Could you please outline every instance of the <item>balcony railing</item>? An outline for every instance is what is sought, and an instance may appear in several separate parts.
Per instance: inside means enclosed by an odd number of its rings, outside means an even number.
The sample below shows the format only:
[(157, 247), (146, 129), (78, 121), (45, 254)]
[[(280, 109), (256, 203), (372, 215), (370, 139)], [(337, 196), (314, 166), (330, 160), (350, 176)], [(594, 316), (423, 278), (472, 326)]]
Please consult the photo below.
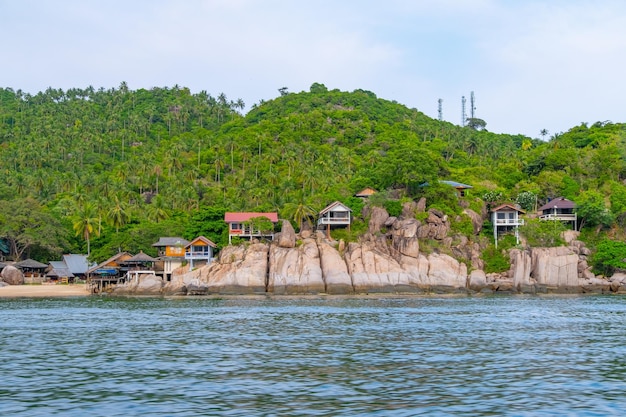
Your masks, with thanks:
[(548, 213), (550, 214), (545, 214), (540, 216), (540, 219), (545, 220), (550, 220), (569, 221), (575, 221), (577, 220), (577, 216), (574, 212), (574, 214), (570, 214)]
[(496, 219), (496, 225), (512, 226), (516, 226), (523, 225), (524, 223), (524, 219)]
[(346, 225), (350, 224), (350, 218), (327, 218), (323, 217), (319, 219), (318, 220), (318, 225), (323, 224), (341, 224)]

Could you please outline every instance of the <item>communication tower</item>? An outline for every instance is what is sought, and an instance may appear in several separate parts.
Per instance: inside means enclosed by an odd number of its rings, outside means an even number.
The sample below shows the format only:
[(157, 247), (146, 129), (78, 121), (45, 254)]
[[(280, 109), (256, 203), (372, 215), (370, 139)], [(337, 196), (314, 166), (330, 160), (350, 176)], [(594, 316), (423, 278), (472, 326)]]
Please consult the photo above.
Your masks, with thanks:
[(441, 121), (442, 121), (442, 105), (443, 99), (439, 98), (438, 101), (438, 120)]
[(475, 92), (471, 91), (470, 100), (470, 106), (471, 106), (470, 110), (471, 118), (474, 119), (475, 117), (475, 112), (476, 108), (475, 105), (475, 98), (474, 93)]
[(465, 96), (462, 96), (462, 115), (461, 126), (464, 127), (467, 118), (466, 113), (466, 100)]

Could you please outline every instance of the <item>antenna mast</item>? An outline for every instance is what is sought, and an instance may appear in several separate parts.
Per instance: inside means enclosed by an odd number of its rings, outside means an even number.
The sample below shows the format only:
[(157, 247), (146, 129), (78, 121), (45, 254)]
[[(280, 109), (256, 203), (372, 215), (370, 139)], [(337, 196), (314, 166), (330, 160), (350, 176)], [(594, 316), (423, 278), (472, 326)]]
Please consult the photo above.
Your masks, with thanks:
[(462, 96), (462, 115), (461, 126), (463, 127), (465, 126), (466, 118), (466, 100), (465, 96)]
[(438, 101), (438, 120), (441, 121), (442, 121), (442, 105), (443, 99), (439, 98)]
[(476, 111), (475, 102), (475, 98), (474, 93), (475, 92), (471, 91), (470, 99), (470, 103), (471, 107), (470, 110), (471, 118), (474, 119), (475, 117), (475, 109)]

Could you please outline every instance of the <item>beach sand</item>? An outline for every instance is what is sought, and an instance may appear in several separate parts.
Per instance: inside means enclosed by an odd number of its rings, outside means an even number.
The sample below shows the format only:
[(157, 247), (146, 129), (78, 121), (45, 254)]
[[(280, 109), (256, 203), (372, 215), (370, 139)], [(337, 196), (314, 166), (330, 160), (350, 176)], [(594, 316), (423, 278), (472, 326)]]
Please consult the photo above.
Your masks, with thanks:
[(89, 291), (86, 288), (85, 284), (77, 284), (75, 285), (16, 285), (0, 287), (0, 298), (13, 297), (63, 297), (86, 296), (90, 295)]

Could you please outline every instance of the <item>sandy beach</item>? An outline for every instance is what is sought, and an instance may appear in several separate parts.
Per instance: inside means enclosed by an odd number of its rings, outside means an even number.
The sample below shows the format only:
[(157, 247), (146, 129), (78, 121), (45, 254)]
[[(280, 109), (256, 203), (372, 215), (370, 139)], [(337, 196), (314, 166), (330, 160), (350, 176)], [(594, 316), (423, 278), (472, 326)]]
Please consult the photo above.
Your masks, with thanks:
[(4, 298), (9, 297), (57, 297), (84, 296), (91, 295), (84, 284), (78, 284), (74, 285), (20, 285), (0, 287), (0, 297)]

